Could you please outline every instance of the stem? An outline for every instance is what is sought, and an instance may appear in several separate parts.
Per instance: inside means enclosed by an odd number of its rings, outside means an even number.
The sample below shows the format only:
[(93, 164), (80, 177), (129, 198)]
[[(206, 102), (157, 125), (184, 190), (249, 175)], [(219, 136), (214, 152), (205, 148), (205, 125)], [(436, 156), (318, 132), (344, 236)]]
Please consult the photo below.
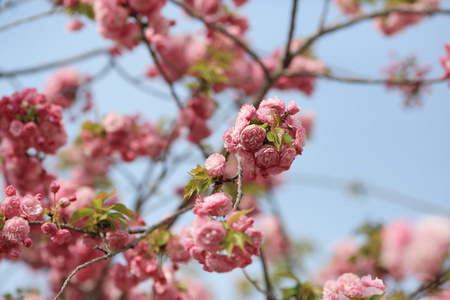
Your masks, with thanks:
[(243, 195), (243, 187), (242, 180), (243, 174), (242, 163), (240, 160), (239, 154), (238, 156), (237, 154), (235, 155), (237, 162), (238, 175), (237, 179), (238, 179), (237, 185), (238, 185), (237, 189), (237, 193), (236, 200), (233, 207), (232, 212), (233, 212), (238, 209)]
[(293, 0), (293, 6), (291, 14), (291, 19), (289, 32), (288, 36), (288, 40), (285, 49), (285, 53), (283, 61), (283, 67), (285, 68), (289, 65), (291, 58), (292, 53), (291, 55), (290, 47), (295, 27), (295, 19), (297, 8), (298, 0)]

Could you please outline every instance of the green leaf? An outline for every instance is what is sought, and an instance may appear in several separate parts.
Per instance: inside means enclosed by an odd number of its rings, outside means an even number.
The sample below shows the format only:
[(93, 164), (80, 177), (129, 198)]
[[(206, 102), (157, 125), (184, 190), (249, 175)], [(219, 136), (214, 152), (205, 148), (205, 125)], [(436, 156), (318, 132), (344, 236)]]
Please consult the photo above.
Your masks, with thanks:
[(113, 213), (108, 213), (108, 217), (109, 219), (118, 220), (126, 220), (126, 218), (123, 214), (117, 213), (111, 212)]
[(373, 295), (369, 297), (364, 297), (365, 300), (379, 300), (387, 293), (385, 292), (386, 293), (375, 295)]
[(93, 213), (95, 211), (91, 208), (81, 208), (77, 210), (73, 213), (73, 214), (69, 221), (69, 224), (71, 224)]
[(290, 272), (284, 272), (277, 274), (278, 277), (289, 278), (295, 280), (300, 286), (300, 281), (297, 277), (297, 276)]
[(232, 216), (226, 221), (228, 225), (230, 225), (240, 218), (242, 216), (254, 210), (254, 208), (250, 208), (252, 209), (242, 210), (238, 212)]
[(200, 166), (199, 164), (194, 170), (193, 168), (189, 174), (193, 177), (192, 178), (189, 183), (185, 186), (185, 196), (183, 197), (190, 197), (193, 193), (197, 191), (198, 195), (199, 194), (204, 191), (211, 185), (212, 179), (207, 173), (205, 168)]
[(291, 148), (292, 146), (292, 138), (289, 134), (285, 133), (283, 136), (283, 138), (284, 142), (286, 142)]
[(275, 138), (273, 133), (270, 131), (268, 131), (266, 136), (268, 140), (269, 141), (273, 143), (274, 143)]
[(97, 199), (93, 199), (91, 202), (92, 207), (98, 210), (101, 210), (103, 208), (102, 205), (103, 202), (102, 199), (98, 198)]
[(128, 208), (123, 204), (119, 203), (117, 203), (107, 208), (110, 210), (114, 210), (123, 214), (129, 218), (136, 221), (136, 218), (134, 212)]
[(102, 199), (100, 200), (104, 201), (111, 196), (117, 193), (115, 189), (114, 188), (113, 192), (109, 193), (109, 194), (105, 192), (101, 191), (97, 194), (97, 198)]
[(272, 141), (275, 147), (276, 145), (277, 149), (278, 150), (279, 150), (281, 145), (282, 145), (284, 135), (286, 134), (284, 130), (284, 129), (277, 127), (272, 127), (271, 130), (271, 132), (273, 136), (273, 141)]

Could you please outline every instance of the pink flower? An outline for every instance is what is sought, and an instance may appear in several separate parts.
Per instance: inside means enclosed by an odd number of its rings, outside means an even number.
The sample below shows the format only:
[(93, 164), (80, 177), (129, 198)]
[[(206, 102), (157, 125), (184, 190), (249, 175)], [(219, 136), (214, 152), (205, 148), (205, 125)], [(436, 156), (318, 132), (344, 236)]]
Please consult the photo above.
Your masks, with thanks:
[(119, 131), (125, 128), (126, 124), (126, 121), (124, 117), (114, 112), (109, 114), (104, 117), (102, 123), (104, 130), (108, 133), (114, 133)]
[(122, 248), (128, 244), (130, 242), (131, 238), (130, 234), (127, 232), (122, 230), (119, 230), (115, 231), (111, 231), (106, 233), (106, 239), (109, 245), (112, 250), (117, 250)]
[(67, 243), (71, 240), (71, 236), (70, 232), (66, 229), (59, 229), (53, 237), (51, 237), (52, 241), (60, 245)]
[(288, 104), (288, 106), (286, 112), (292, 115), (293, 115), (297, 114), (300, 110), (300, 108), (295, 102), (295, 101), (290, 100)]
[(274, 115), (277, 111), (280, 115), (283, 115), (285, 111), (285, 103), (280, 98), (276, 97), (273, 99), (270, 98), (261, 102), (259, 107), (257, 111), (256, 112), (256, 117), (260, 120), (265, 123), (266, 122), (271, 126), (277, 125), (278, 124), (274, 124)]
[(83, 23), (78, 19), (75, 18), (70, 21), (66, 23), (65, 28), (68, 31), (78, 31), (80, 30), (84, 27), (84, 23)]
[(28, 235), (30, 231), (30, 227), (28, 221), (22, 218), (18, 217), (14, 217), (11, 219), (7, 220), (4, 224), (2, 231), (2, 238), (3, 238), (10, 242), (15, 244), (20, 243), (25, 240), (25, 239)]
[(256, 152), (262, 146), (267, 134), (265, 129), (259, 126), (255, 125), (250, 125), (246, 127), (245, 127), (243, 131), (241, 132), (240, 137), (240, 142), (244, 149), (252, 153)]
[(275, 166), (278, 166), (280, 161), (280, 156), (278, 151), (276, 147), (271, 145), (265, 145), (259, 149), (255, 154), (255, 156), (256, 166), (260, 168), (267, 168)]
[(36, 220), (42, 213), (43, 209), (39, 200), (34, 197), (30, 195), (26, 195), (22, 200), (20, 205), (21, 215), (22, 217), (32, 221)]
[(222, 223), (218, 221), (210, 220), (206, 217), (199, 217), (195, 218), (200, 222), (199, 226), (194, 229), (193, 236), (197, 245), (203, 249), (209, 251), (216, 251), (220, 249), (219, 244), (224, 240), (226, 236), (226, 232), (224, 228)]
[(182, 242), (181, 238), (177, 237), (171, 237), (168, 242), (165, 249), (168, 256), (169, 256), (173, 263), (187, 263), (191, 258), (191, 257), (188, 251), (186, 251)]
[(21, 122), (17, 120), (13, 120), (10, 124), (9, 131), (13, 137), (18, 137), (22, 134), (24, 126), (25, 125)]
[(211, 177), (222, 176), (224, 172), (226, 164), (226, 159), (222, 154), (216, 153), (211, 155), (206, 159), (205, 164), (206, 171)]
[(55, 236), (58, 230), (58, 228), (56, 224), (54, 223), (45, 223), (41, 225), (41, 230), (42, 232), (50, 237), (51, 237)]
[(214, 253), (210, 253), (206, 258), (205, 265), (205, 271), (222, 273), (229, 272), (235, 268), (235, 260), (226, 256), (227, 255), (222, 255)]
[(53, 193), (57, 193), (59, 191), (60, 187), (60, 185), (58, 183), (54, 182), (52, 183), (51, 183), (50, 187), (50, 191)]
[(14, 217), (18, 217), (22, 214), (20, 209), (22, 198), (16, 195), (15, 195), (8, 197), (3, 200), (0, 205), (2, 214), (8, 219), (12, 219)]
[(216, 193), (204, 198), (201, 202), (196, 204), (201, 207), (204, 212), (212, 216), (219, 216), (223, 217), (227, 215), (231, 211), (232, 205), (232, 197), (228, 193), (223, 192), (219, 193)]
[(255, 114), (256, 110), (254, 106), (249, 104), (244, 104), (241, 108), (238, 114), (238, 118), (241, 118), (245, 119), (250, 120), (251, 117)]
[(442, 65), (444, 69), (445, 73), (442, 78), (450, 78), (450, 44), (445, 44), (446, 54), (445, 56), (442, 56), (439, 58)]

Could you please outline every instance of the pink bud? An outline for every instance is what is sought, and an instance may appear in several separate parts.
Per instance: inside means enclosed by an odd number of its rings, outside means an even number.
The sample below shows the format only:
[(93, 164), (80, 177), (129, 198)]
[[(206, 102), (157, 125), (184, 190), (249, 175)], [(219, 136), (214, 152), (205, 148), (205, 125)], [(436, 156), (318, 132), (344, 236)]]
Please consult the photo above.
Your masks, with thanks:
[(70, 204), (70, 202), (68, 198), (67, 197), (63, 197), (58, 200), (58, 204), (63, 208), (68, 207)]
[(39, 193), (35, 195), (35, 198), (39, 201), (41, 201), (43, 198), (42, 194)]
[(54, 182), (52, 184), (51, 182), (50, 189), (52, 193), (57, 193), (59, 191), (60, 187), (60, 185), (58, 183)]
[(69, 197), (69, 201), (71, 202), (75, 202), (77, 199), (76, 195), (73, 195)]
[(16, 194), (16, 192), (15, 188), (11, 185), (8, 185), (10, 186), (6, 187), (4, 191), (7, 196), (12, 196)]
[(206, 159), (205, 164), (206, 171), (209, 175), (213, 177), (218, 176), (222, 176), (224, 172), (226, 164), (226, 160), (224, 156), (218, 153), (216, 153), (211, 155)]
[(28, 248), (30, 248), (33, 244), (32, 240), (28, 237), (23, 241), (23, 245)]

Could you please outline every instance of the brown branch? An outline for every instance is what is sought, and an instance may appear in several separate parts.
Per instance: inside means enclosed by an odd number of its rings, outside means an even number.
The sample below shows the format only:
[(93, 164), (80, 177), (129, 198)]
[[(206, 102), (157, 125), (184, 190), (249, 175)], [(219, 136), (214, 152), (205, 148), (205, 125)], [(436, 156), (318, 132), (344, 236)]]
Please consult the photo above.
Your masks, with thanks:
[(88, 52), (76, 55), (72, 57), (67, 58), (37, 66), (23, 69), (15, 70), (7, 72), (0, 72), (0, 78), (4, 77), (6, 78), (24, 74), (29, 74), (38, 72), (68, 64), (78, 61), (84, 60), (98, 55), (104, 54), (108, 54), (109, 48), (101, 48), (99, 49), (92, 50)]
[(242, 271), (247, 280), (260, 292), (267, 296), (268, 296), (268, 292), (263, 289), (259, 287), (258, 283), (254, 280), (251, 279), (248, 274), (245, 270), (246, 269), (242, 269)]
[(20, 19), (4, 25), (2, 26), (0, 26), (0, 32), (11, 28), (19, 25), (45, 17), (61, 11), (56, 8), (53, 8), (48, 11), (42, 12), (41, 12), (37, 14)]
[(273, 294), (273, 287), (270, 278), (268, 270), (267, 265), (264, 258), (263, 251), (264, 250), (260, 249), (260, 256), (261, 264), (263, 269), (264, 279), (266, 286), (267, 296), (267, 300), (276, 300), (275, 296)]
[[(81, 228), (77, 227), (64, 223), (60, 223), (59, 225), (61, 228), (70, 230), (81, 233), (94, 235), (98, 235), (98, 233), (94, 232)], [(41, 225), (45, 223), (44, 221), (29, 221), (29, 224), (32, 225)]]
[(237, 193), (236, 200), (233, 207), (232, 212), (233, 212), (238, 209), (239, 209), (239, 205), (243, 196), (243, 186), (242, 182), (243, 172), (242, 163), (238, 154), (235, 155), (237, 162), (237, 174), (238, 178), (237, 187)]
[(331, 1), (329, 0), (325, 0), (325, 1), (322, 12), (320, 19), (319, 28), (319, 32), (322, 32), (324, 28), (326, 21), (326, 19), (330, 5)]
[(370, 84), (381, 84), (404, 85), (408, 85), (417, 84), (426, 85), (439, 83), (444, 82), (448, 80), (447, 78), (436, 78), (420, 80), (401, 80), (379, 79), (358, 78), (354, 77), (342, 77), (324, 73), (305, 72), (299, 71), (301, 72), (286, 72), (282, 75), (291, 77), (300, 76), (311, 76), (315, 77), (328, 79), (334, 81), (349, 83)]
[(141, 29), (142, 39), (142, 40), (146, 46), (146, 47), (150, 53), (156, 66), (166, 82), (169, 87), (170, 91), (170, 92), (176, 103), (179, 108), (180, 109), (184, 108), (177, 94), (176, 93), (172, 82), (162, 67), (154, 50), (153, 49), (145, 36), (145, 28), (146, 26), (138, 19), (136, 19)]
[(301, 46), (295, 51), (294, 55), (298, 55), (301, 54), (311, 46), (314, 41), (323, 36), (329, 33), (345, 28), (349, 27), (360, 22), (378, 17), (383, 17), (388, 15), (392, 13), (417, 14), (431, 15), (438, 14), (450, 14), (450, 10), (443, 9), (433, 10), (420, 10), (402, 9), (394, 8), (359, 16), (349, 21), (331, 26), (318, 31), (305, 40)]
[(251, 56), (256, 63), (260, 66), (264, 73), (268, 80), (271, 76), (269, 72), (266, 67), (260, 59), (258, 55), (251, 49), (241, 40), (237, 37), (228, 32), (224, 27), (215, 24), (207, 21), (200, 15), (186, 5), (176, 0), (169, 0), (174, 4), (181, 7), (192, 17), (199, 20), (203, 23), (208, 27), (223, 34), (235, 42), (246, 52)]
[(437, 14), (441, 14), (450, 15), (450, 10), (445, 9), (435, 10), (424, 10), (420, 11), (416, 10), (396, 9), (389, 9), (357, 17), (349, 21), (335, 25), (323, 28), (317, 32), (306, 38), (302, 44), (293, 54), (289, 62), (286, 67), (282, 66), (278, 67), (276, 71), (272, 73), (271, 77), (267, 79), (265, 84), (263, 86), (253, 98), (252, 104), (257, 107), (262, 100), (262, 99), (270, 89), (279, 77), (282, 76), (292, 60), (294, 56), (303, 54), (306, 50), (310, 48), (314, 41), (327, 34), (342, 29), (349, 27), (360, 22), (378, 17), (386, 16), (392, 13), (419, 14), (432, 15)]
[(295, 28), (295, 20), (298, 3), (298, 0), (293, 0), (293, 7), (291, 13), (291, 19), (290, 26), (287, 43), (285, 47), (285, 53), (283, 61), (283, 67), (285, 68), (289, 65), (291, 58), (292, 54), (290, 48), (294, 30)]
[(158, 222), (144, 230), (130, 230), (130, 233), (142, 233), (142, 235), (133, 242), (126, 246), (122, 248), (108, 253), (100, 257), (91, 260), (83, 264), (78, 266), (66, 279), (63, 284), (63, 285), (58, 293), (53, 300), (57, 300), (62, 294), (70, 281), (75, 275), (78, 271), (91, 265), (99, 261), (107, 259), (123, 252), (129, 249), (134, 247), (141, 241), (146, 238), (146, 236), (157, 229), (162, 226), (170, 223), (180, 215), (188, 211), (194, 207), (192, 206), (188, 206), (184, 208), (177, 211), (170, 216)]

